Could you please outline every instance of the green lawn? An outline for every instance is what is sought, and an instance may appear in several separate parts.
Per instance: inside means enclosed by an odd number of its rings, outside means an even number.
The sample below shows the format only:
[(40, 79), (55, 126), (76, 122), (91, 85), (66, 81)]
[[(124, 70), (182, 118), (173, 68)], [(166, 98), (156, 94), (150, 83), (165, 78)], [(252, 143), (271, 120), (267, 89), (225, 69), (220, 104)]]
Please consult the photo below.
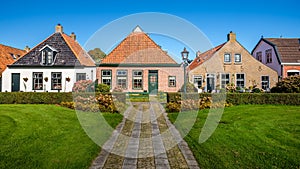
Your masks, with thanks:
[[(86, 135), (78, 121), (77, 116), (74, 110), (69, 109), (53, 105), (0, 105), (0, 168), (7, 168), (11, 169), (18, 168), (75, 168), (88, 168), (93, 160), (100, 151), (100, 147), (96, 144)], [(104, 114), (105, 119), (114, 127), (122, 120), (122, 115), (118, 114), (108, 114)]]
[[(204, 124), (206, 118), (208, 114), (208, 110), (203, 110), (199, 111), (196, 123), (193, 128), (185, 138), (191, 149), (195, 155), (198, 162), (201, 168), (300, 168), (300, 106), (284, 106), (262, 105), (242, 105), (226, 108), (225, 109), (221, 121), (214, 133), (206, 142), (199, 144), (199, 135)], [(189, 122), (188, 117), (190, 113), (185, 113), (186, 119), (181, 120), (176, 126), (182, 133), (184, 130), (184, 124)], [(176, 119), (178, 113), (172, 113), (168, 115), (173, 123)]]

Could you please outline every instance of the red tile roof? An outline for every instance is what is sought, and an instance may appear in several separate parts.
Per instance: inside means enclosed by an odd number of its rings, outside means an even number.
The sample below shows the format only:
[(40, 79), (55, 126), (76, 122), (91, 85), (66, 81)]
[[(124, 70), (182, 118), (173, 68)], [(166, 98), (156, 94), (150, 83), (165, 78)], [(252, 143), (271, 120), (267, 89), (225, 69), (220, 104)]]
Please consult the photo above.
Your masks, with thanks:
[(300, 63), (300, 39), (298, 38), (263, 38), (267, 41), (276, 46), (277, 50), (278, 53), (282, 63)]
[(5, 69), (6, 69), (7, 65), (9, 65), (13, 63), (25, 54), (26, 52), (27, 51), (23, 50), (0, 44), (0, 76)]
[(188, 67), (188, 70), (192, 70), (194, 69), (210, 58), (220, 49), (226, 44), (224, 43), (211, 49), (203, 53), (202, 53), (196, 57)]
[(101, 64), (118, 64), (122, 63), (139, 64), (177, 64), (175, 60), (170, 57), (167, 53), (160, 48), (160, 46), (155, 43), (146, 33), (142, 32), (140, 28), (134, 30), (139, 30), (133, 32), (129, 35), (115, 48), (102, 60)]
[(63, 33), (62, 34), (62, 35), (64, 39), (75, 55), (81, 64), (85, 66), (95, 66), (95, 62), (93, 60), (89, 55), (81, 46), (81, 45), (72, 38), (69, 36)]

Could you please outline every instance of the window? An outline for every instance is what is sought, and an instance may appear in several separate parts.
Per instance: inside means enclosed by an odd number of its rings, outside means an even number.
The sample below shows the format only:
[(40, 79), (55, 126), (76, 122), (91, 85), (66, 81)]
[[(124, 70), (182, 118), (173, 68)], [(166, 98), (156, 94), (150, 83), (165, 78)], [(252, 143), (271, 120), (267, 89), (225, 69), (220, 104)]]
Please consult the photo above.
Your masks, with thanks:
[(235, 54), (235, 63), (241, 63), (242, 61), (241, 54)]
[(42, 60), (41, 64), (44, 65), (52, 65), (54, 61), (54, 58), (57, 52), (51, 48), (47, 46), (43, 48), (41, 52), (42, 58)]
[(117, 70), (117, 86), (122, 88), (123, 89), (127, 89), (127, 70)]
[(168, 86), (171, 87), (176, 87), (176, 76), (169, 76), (168, 82)]
[(266, 50), (266, 54), (265, 52), (266, 56), (266, 63), (272, 63), (272, 49), (270, 49)]
[(237, 78), (236, 76), (236, 86), (242, 88), (244, 88), (245, 84), (245, 78), (244, 74), (236, 74)]
[(86, 73), (76, 73), (76, 82), (82, 80), (86, 80)]
[(15, 55), (11, 53), (10, 54), (11, 56), (14, 60), (17, 59), (16, 55)]
[(62, 88), (62, 73), (60, 72), (55, 72), (51, 73), (51, 89), (54, 90), (61, 90)]
[(194, 84), (199, 90), (202, 86), (202, 76), (200, 75), (194, 75)]
[(33, 90), (43, 90), (43, 73), (39, 72), (34, 72), (33, 75)]
[(111, 84), (112, 75), (112, 71), (110, 70), (102, 70), (101, 75), (102, 75), (101, 78), (101, 82), (104, 84), (111, 86), (112, 82)]
[(143, 83), (142, 79), (143, 73), (141, 70), (134, 70), (133, 73), (133, 89), (142, 89), (143, 87)]
[(269, 89), (269, 76), (263, 76), (261, 77), (262, 89), (266, 90)]
[(229, 74), (221, 74), (221, 88), (226, 88), (226, 85), (230, 83)]
[(224, 62), (226, 63), (230, 63), (231, 62), (231, 58), (230, 54), (226, 53), (224, 55)]
[(257, 52), (256, 55), (256, 59), (261, 62), (262, 62), (262, 52), (260, 51), (261, 52)]

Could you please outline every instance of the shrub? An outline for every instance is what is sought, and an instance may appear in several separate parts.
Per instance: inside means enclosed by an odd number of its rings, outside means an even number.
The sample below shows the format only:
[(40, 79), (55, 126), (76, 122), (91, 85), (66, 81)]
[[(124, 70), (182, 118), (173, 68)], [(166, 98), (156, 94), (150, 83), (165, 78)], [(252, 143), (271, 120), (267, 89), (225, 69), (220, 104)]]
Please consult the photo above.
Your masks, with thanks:
[(73, 87), (72, 90), (74, 92), (86, 92), (88, 88), (93, 82), (90, 80), (79, 80), (81, 81), (77, 81), (76, 84), (75, 82)]
[(271, 92), (274, 93), (300, 93), (300, 75), (295, 75), (297, 76), (290, 76), (277, 83), (275, 87), (271, 88)]
[[(191, 83), (187, 83), (186, 86), (186, 92), (189, 93), (198, 92), (198, 89), (194, 86), (195, 85)], [(184, 86), (182, 86), (181, 89), (180, 88), (178, 92), (184, 92)]]
[(100, 83), (100, 84), (97, 85), (95, 91), (97, 92), (106, 93), (110, 92), (110, 86), (105, 84)]

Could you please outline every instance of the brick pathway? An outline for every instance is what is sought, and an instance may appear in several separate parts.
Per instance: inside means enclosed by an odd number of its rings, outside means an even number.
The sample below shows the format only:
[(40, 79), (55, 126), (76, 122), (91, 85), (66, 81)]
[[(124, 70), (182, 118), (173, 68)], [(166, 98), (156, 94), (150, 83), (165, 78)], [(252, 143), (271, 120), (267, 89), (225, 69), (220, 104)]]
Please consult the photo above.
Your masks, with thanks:
[(181, 137), (179, 133), (174, 126), (170, 123), (162, 106), (158, 103), (150, 102), (151, 103), (146, 102), (144, 103), (133, 103), (124, 114), (123, 120), (113, 133), (110, 139), (103, 145), (102, 150), (98, 156), (94, 161), (90, 169), (107, 168), (115, 169), (120, 168), (126, 169), (145, 168), (159, 169), (178, 168), (187, 168), (198, 169), (199, 167), (195, 159), (186, 142)]

